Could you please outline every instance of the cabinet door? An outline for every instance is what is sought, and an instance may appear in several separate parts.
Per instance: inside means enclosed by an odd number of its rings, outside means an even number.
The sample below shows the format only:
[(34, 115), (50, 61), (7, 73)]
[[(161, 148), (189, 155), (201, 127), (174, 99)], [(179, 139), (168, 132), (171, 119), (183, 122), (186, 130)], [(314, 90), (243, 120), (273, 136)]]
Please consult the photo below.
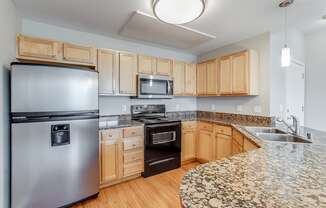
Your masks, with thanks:
[(196, 84), (197, 86), (196, 79), (196, 64), (191, 64), (187, 63), (185, 69), (185, 94), (188, 95), (196, 95)]
[(245, 94), (249, 93), (249, 81), (248, 56), (248, 52), (244, 52), (232, 56), (232, 93), (235, 94)]
[(215, 60), (213, 61), (211, 61), (207, 62), (207, 95), (217, 95), (218, 91), (218, 74), (217, 61)]
[(181, 153), (182, 157), (182, 161), (184, 161), (194, 159), (196, 158), (196, 132), (194, 131), (186, 131), (182, 133), (182, 151)]
[(156, 72), (156, 58), (148, 56), (139, 55), (138, 58), (138, 72), (144, 74), (154, 74), (152, 73)]
[(207, 91), (207, 72), (206, 63), (202, 63), (197, 65), (197, 94), (200, 95), (206, 95)]
[(245, 138), (244, 141), (244, 148), (243, 146), (244, 151), (250, 151), (258, 148), (256, 144), (255, 146), (254, 142), (251, 142), (249, 139)]
[(243, 152), (243, 150), (242, 146), (237, 143), (236, 141), (232, 141), (232, 155), (234, 155), (239, 154)]
[(60, 51), (59, 42), (43, 39), (18, 35), (17, 38), (17, 58), (23, 58), (23, 59), (27, 57), (34, 58), (38, 59), (36, 58), (51, 60), (56, 60), (60, 59), (59, 54)]
[(120, 94), (135, 95), (136, 95), (136, 85), (137, 65), (137, 55), (129, 53), (120, 53), (119, 56), (119, 74)]
[(197, 158), (203, 161), (207, 162), (213, 159), (212, 149), (213, 151), (213, 145), (212, 147), (213, 142), (212, 133), (208, 131), (201, 130), (200, 129), (198, 133), (197, 152)]
[(157, 59), (157, 66), (156, 73), (160, 75), (166, 75), (171, 76), (172, 72), (172, 64), (171, 60), (167, 59), (159, 59), (161, 58)]
[(231, 150), (232, 148), (232, 140), (231, 136), (229, 136), (221, 134), (216, 134), (216, 159), (221, 159), (230, 156), (232, 152)]
[(232, 73), (231, 62), (231, 58), (229, 57), (222, 57), (220, 61), (220, 88), (219, 90), (220, 94), (231, 94), (232, 92)]
[(115, 94), (116, 81), (118, 64), (118, 53), (114, 51), (109, 50), (99, 49), (98, 52), (98, 57), (97, 59), (98, 63), (97, 67), (99, 74), (99, 94)]
[(122, 142), (117, 139), (112, 139), (110, 140), (102, 141), (101, 146), (101, 183), (105, 183), (113, 181), (118, 179), (122, 177), (123, 162), (122, 157), (123, 152), (122, 147)]
[(85, 63), (95, 65), (96, 63), (96, 49), (92, 47), (88, 47), (82, 46), (66, 43), (64, 43), (63, 50), (63, 59), (66, 61), (78, 63)]
[(183, 95), (185, 90), (185, 64), (182, 62), (174, 61), (173, 64), (173, 76), (174, 84), (173, 82), (174, 91), (174, 95)]

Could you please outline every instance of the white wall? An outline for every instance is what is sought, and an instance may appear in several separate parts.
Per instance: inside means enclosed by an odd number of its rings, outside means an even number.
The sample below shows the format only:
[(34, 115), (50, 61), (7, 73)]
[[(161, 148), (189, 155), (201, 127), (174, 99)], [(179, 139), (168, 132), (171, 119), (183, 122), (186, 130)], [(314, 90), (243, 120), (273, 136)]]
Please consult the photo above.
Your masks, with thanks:
[(17, 14), (13, 2), (10, 0), (1, 0), (0, 3), (0, 47), (0, 114), (0, 207), (3, 208), (9, 207), (9, 71), (8, 71), (10, 62), (14, 60), (15, 54), (15, 37), (17, 32), (19, 32), (21, 25), (20, 18)]
[[(166, 106), (166, 110), (167, 112), (176, 111), (195, 111), (197, 108), (196, 102), (196, 98), (194, 97), (178, 97), (171, 99), (148, 99), (150, 100), (142, 99), (131, 99), (128, 97), (107, 97), (105, 98), (100, 98), (99, 102), (100, 110), (100, 115), (111, 115), (130, 114), (130, 106), (132, 105), (147, 104), (165, 104)], [(125, 110), (122, 108), (125, 107)]]
[[(284, 32), (272, 32), (271, 35), (271, 59), (270, 82), (270, 115), (274, 116), (278, 116), (282, 114), (280, 106), (281, 104), (283, 107), (283, 111), (285, 108), (286, 102), (285, 79), (285, 70), (287, 69), (281, 67), (281, 50), (285, 43)], [(304, 35), (299, 31), (291, 28), (288, 32), (288, 39), (287, 43), (291, 50), (291, 56), (292, 58), (304, 63), (305, 59), (304, 46)]]
[[(213, 58), (218, 57), (235, 52), (246, 49), (250, 48), (255, 50), (259, 53), (260, 71), (260, 89), (259, 96), (253, 97), (227, 97), (205, 98), (198, 98), (197, 103), (199, 110), (213, 111), (246, 114), (269, 115), (269, 85), (270, 55), (270, 37), (269, 32), (261, 35), (237, 42), (238, 43), (231, 44), (202, 55), (198, 57), (198, 61), (204, 61)], [(255, 112), (255, 107), (262, 108), (260, 113)], [(237, 106), (239, 106), (241, 105), (243, 109), (241, 112), (237, 110)], [(214, 109), (212, 105), (215, 105), (215, 111)]]
[(309, 127), (321, 130), (326, 131), (326, 121), (325, 123), (326, 113), (325, 109), (326, 103), (326, 98), (325, 94), (326, 84), (325, 77), (326, 79), (326, 29), (310, 34), (305, 37), (306, 57), (306, 88), (305, 111), (305, 125)]

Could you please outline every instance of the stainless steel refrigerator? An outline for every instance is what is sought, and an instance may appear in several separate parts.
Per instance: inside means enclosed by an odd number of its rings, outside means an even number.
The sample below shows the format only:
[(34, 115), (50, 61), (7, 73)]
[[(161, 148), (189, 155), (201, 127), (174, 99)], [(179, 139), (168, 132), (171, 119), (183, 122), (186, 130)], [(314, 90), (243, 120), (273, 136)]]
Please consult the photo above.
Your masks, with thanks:
[(66, 206), (97, 195), (99, 190), (99, 168), (98, 111), (98, 73), (93, 70), (33, 64), (12, 63), (11, 76), (11, 193), (11, 208), (52, 208)]

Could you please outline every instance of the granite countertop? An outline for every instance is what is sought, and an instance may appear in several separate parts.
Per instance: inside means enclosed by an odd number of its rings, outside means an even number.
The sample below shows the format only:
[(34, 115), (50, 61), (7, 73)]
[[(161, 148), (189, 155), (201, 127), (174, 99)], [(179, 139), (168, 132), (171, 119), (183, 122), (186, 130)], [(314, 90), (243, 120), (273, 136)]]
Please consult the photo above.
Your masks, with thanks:
[[(241, 207), (259, 207), (263, 208), (268, 207), (326, 207), (326, 133), (306, 128), (301, 128), (301, 134), (308, 132), (312, 132), (312, 144), (272, 142), (265, 141), (247, 132), (243, 126), (225, 122), (231, 125), (244, 134), (250, 139), (256, 142), (261, 148), (224, 159), (201, 165), (189, 171), (183, 178), (180, 188), (181, 202), (184, 208), (219, 207), (230, 207), (234, 208)], [(219, 124), (224, 122), (217, 121)]]
[(99, 130), (103, 130), (119, 128), (132, 127), (139, 126), (143, 126), (144, 124), (140, 122), (134, 121), (129, 119), (121, 120), (108, 120), (104, 118), (102, 118), (100, 119)]

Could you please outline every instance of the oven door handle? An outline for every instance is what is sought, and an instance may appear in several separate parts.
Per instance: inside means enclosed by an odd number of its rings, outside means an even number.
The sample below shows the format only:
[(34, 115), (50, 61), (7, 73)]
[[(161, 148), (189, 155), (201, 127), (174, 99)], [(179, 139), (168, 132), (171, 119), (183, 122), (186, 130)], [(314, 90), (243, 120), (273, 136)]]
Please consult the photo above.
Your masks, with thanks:
[(163, 163), (177, 159), (174, 157), (170, 157), (172, 158), (169, 158), (157, 161), (150, 163), (149, 162), (149, 166), (151, 166)]
[(146, 128), (151, 128), (162, 127), (166, 127), (178, 125), (181, 123), (175, 122), (174, 123), (162, 124), (148, 125), (146, 125)]

